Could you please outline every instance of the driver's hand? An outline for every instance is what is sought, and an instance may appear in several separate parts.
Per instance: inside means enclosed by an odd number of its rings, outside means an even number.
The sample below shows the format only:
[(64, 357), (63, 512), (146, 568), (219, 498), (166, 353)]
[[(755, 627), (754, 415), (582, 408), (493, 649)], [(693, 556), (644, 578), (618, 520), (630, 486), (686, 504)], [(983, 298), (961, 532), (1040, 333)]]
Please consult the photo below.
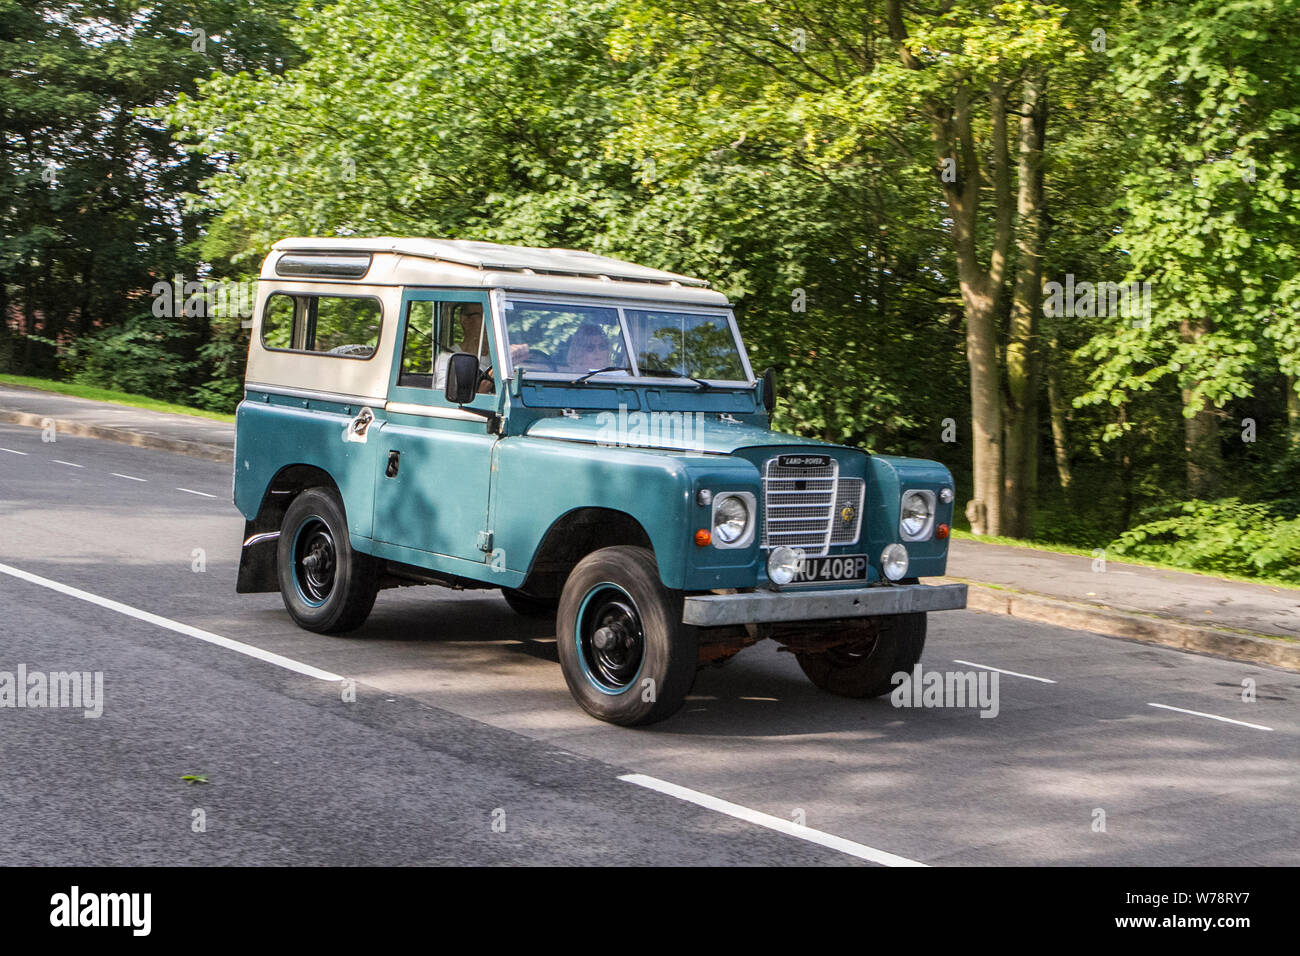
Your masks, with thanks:
[(482, 375), (478, 388), (478, 393), (482, 394), (493, 393), (495, 389), (493, 374), (494, 370), (490, 367)]
[(527, 344), (521, 343), (515, 343), (510, 346), (510, 354), (512, 364), (518, 364), (528, 360), (531, 355), (531, 349)]

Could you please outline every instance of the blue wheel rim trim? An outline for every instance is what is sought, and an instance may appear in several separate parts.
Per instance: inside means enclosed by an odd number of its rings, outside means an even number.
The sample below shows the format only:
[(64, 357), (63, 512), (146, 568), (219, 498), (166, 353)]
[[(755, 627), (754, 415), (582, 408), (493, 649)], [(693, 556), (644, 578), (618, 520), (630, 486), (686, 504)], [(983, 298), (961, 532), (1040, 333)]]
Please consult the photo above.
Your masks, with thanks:
[[(618, 696), (635, 688), (644, 668), (645, 652), (644, 626), (641, 621), (639, 609), (625, 589), (611, 582), (603, 582), (592, 587), (583, 598), (576, 615), (574, 636), (577, 658), (584, 677), (598, 691), (609, 696)], [(640, 655), (636, 671), (627, 681), (619, 685), (606, 684), (594, 670), (589, 655), (589, 648), (585, 646), (584, 636), (587, 629), (588, 610), (595, 598), (604, 596), (607, 592), (621, 597), (623, 602), (633, 609), (639, 629)]]
[[(294, 534), (290, 555), (292, 564), (291, 573), (296, 593), (303, 602), (309, 606), (315, 608), (323, 606), (329, 598), (329, 594), (322, 598), (318, 599), (309, 596), (302, 586), (301, 575), (301, 562), (302, 557), (299, 553), (299, 543), (304, 531), (314, 525), (319, 524), (332, 543), (333, 539), (329, 532), (328, 524), (318, 515), (313, 514), (305, 517), (300, 523)], [(330, 593), (333, 589), (333, 576), (331, 576)]]

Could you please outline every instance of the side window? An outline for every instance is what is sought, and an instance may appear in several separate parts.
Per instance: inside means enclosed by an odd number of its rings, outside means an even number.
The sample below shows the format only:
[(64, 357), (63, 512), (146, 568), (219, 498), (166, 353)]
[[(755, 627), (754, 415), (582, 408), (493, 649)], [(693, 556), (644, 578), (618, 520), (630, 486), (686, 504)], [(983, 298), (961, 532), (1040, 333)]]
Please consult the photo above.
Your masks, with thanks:
[(401, 366), (397, 384), (406, 387), (432, 388), (434, 380), (434, 336), (436, 312), (438, 303), (426, 300), (412, 300), (408, 305)]
[(483, 306), (476, 302), (448, 302), (442, 304), (442, 317), (440, 343), (440, 351), (462, 351), (482, 357), (489, 355), (487, 336), (488, 332), (483, 321)]
[[(401, 363), (396, 384), (402, 387), (429, 388), (440, 394), (445, 389), (447, 369), (451, 353), (462, 352), (478, 355), (481, 370), (486, 371), (491, 363), (488, 336), (492, 333), (483, 320), (483, 304), (476, 302), (412, 300), (407, 305)], [(494, 381), (486, 376), (480, 385), (480, 393), (494, 392)]]
[(366, 360), (373, 355), (378, 344), (382, 313), (379, 301), (372, 297), (276, 293), (268, 298), (263, 312), (262, 333), (263, 344), (266, 348), (317, 352)]
[[(478, 356), (480, 371), (486, 371), (491, 363), (488, 337), (491, 333), (484, 320), (483, 304), (476, 302), (444, 302), (440, 304), (438, 330), (438, 348), (435, 361), (434, 387), (439, 393), (445, 389), (448, 364), (452, 353), (463, 352)], [(485, 377), (480, 382), (478, 392), (483, 393), (494, 392), (493, 379)]]
[(262, 337), (265, 348), (288, 349), (293, 347), (292, 339), (295, 310), (295, 301), (292, 297), (281, 294), (274, 294), (268, 298), (264, 309), (262, 325)]

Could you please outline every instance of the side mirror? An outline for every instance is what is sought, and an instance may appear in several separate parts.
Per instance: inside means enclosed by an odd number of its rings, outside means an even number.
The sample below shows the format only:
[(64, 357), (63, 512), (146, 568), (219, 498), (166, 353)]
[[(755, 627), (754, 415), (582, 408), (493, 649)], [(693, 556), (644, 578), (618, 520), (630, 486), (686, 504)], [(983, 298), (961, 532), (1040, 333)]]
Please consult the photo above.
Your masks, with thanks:
[(472, 401), (477, 394), (480, 375), (478, 359), (473, 355), (463, 352), (455, 352), (449, 358), (445, 386), (445, 397), (448, 402), (458, 405), (463, 405)]
[(776, 380), (776, 372), (774, 368), (770, 367), (763, 372), (762, 379), (762, 401), (765, 408), (769, 413), (774, 411), (777, 399)]

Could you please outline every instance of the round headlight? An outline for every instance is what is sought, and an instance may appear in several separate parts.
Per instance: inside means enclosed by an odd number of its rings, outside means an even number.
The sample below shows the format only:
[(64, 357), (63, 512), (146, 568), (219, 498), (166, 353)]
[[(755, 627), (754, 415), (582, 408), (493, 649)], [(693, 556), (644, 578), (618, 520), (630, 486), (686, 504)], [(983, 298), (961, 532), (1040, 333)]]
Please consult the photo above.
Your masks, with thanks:
[(804, 561), (804, 553), (799, 550), (782, 546), (774, 548), (770, 553), (768, 560), (768, 577), (775, 585), (782, 586), (789, 584), (797, 575), (802, 568)]
[(891, 581), (898, 581), (906, 576), (909, 564), (908, 550), (901, 544), (896, 543), (888, 545), (881, 553), (881, 568), (886, 578)]
[(904, 495), (901, 504), (901, 528), (905, 538), (919, 538), (924, 532), (932, 517), (932, 508), (929, 498), (920, 492), (913, 491)]
[(714, 536), (724, 543), (731, 544), (741, 539), (746, 533), (750, 519), (749, 509), (744, 499), (733, 495), (719, 497), (716, 502), (713, 514), (714, 525), (713, 532)]

